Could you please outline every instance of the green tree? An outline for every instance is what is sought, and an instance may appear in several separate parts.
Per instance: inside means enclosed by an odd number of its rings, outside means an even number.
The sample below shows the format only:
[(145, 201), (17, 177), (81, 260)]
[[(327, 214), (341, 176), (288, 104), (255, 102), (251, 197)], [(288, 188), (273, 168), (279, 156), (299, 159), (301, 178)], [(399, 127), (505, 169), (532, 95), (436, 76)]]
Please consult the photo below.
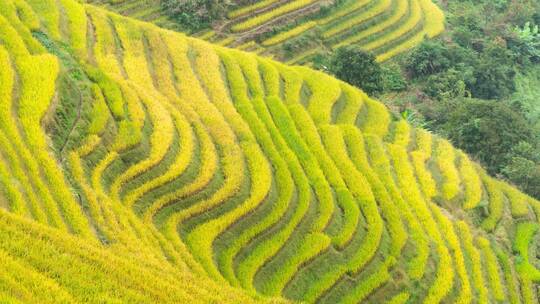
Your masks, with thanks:
[(503, 47), (495, 45), (491, 45), (487, 50), (483, 52), (480, 58), (479, 63), (474, 70), (474, 77), (476, 81), (470, 88), (473, 97), (485, 99), (499, 99), (507, 97), (515, 91), (515, 79), (516, 73), (514, 67), (514, 58), (509, 50)]
[(500, 173), (507, 162), (512, 149), (521, 142), (529, 142), (533, 140), (531, 127), (521, 113), (501, 102), (470, 99), (465, 98), (457, 101), (446, 103), (439, 107), (436, 119), (439, 131), (446, 135), (456, 146), (466, 151), (484, 164), (492, 174)]
[(521, 60), (520, 61), (524, 63), (531, 62), (536, 62), (540, 61), (540, 27), (529, 22), (528, 22), (522, 27), (518, 27), (516, 26), (513, 30), (513, 37), (510, 37), (510, 46), (511, 48)]
[(448, 49), (440, 43), (436, 41), (424, 41), (417, 47), (414, 50), (408, 57), (405, 64), (406, 69), (413, 78), (418, 78), (427, 76), (441, 72), (447, 69), (451, 66), (451, 62), (449, 58)]
[(444, 99), (464, 97), (468, 95), (467, 84), (473, 76), (472, 75), (472, 71), (463, 72), (453, 68), (448, 70), (448, 71), (429, 76), (424, 86), (423, 91), (431, 97), (437, 99)]
[(382, 68), (376, 61), (374, 55), (362, 51), (358, 51), (350, 48), (343, 47), (338, 49), (332, 57), (330, 61), (329, 70), (338, 78), (360, 88), (370, 95), (381, 93), (383, 90), (383, 81)]
[(537, 198), (540, 198), (540, 153), (539, 149), (535, 149), (529, 142), (522, 142), (512, 149), (507, 165), (502, 169), (502, 173), (512, 182), (520, 187), (524, 191)]
[(230, 5), (229, 1), (209, 0), (161, 0), (161, 7), (164, 13), (170, 16), (179, 26), (181, 30), (191, 33), (201, 30), (210, 26), (213, 21), (223, 18), (223, 17), (227, 10), (226, 8)]

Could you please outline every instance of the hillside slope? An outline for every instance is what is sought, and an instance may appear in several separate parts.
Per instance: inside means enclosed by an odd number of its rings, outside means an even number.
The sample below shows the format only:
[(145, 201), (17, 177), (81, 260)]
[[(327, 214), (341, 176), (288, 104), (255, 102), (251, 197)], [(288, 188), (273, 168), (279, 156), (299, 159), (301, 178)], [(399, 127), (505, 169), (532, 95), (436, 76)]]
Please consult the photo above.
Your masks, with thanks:
[[(444, 15), (441, 9), (430, 0), (346, 0), (342, 1), (314, 0), (297, 0), (289, 1), (265, 0), (263, 1), (250, 1), (242, 6), (232, 6), (223, 19), (215, 19), (210, 30), (204, 30), (196, 35), (201, 38), (225, 46), (231, 46), (275, 58), (288, 63), (305, 63), (318, 54), (327, 54), (342, 46), (349, 46), (374, 53), (380, 61), (385, 61), (414, 47), (427, 37), (432, 38), (440, 34), (444, 29)], [(123, 15), (152, 22), (163, 27), (182, 29), (180, 24), (174, 25), (175, 15), (169, 11), (176, 9), (180, 10), (177, 14), (196, 14), (201, 12), (184, 12), (178, 8), (184, 2), (180, 1), (169, 9), (161, 10), (158, 0), (89, 0), (88, 2), (109, 8)], [(204, 6), (200, 3), (201, 9), (204, 15)]]
[(302, 67), (293, 68), (249, 53), (227, 49), (70, 0), (7, 0), (0, 2), (0, 207), (0, 254), (3, 260), (0, 281), (0, 300), (7, 302), (128, 302), (214, 303), (281, 302), (286, 299), (323, 303), (477, 303), (537, 303), (536, 291), (540, 276), (536, 252), (540, 203), (490, 176), (448, 142), (393, 118), (386, 108), (357, 89), (324, 74)]

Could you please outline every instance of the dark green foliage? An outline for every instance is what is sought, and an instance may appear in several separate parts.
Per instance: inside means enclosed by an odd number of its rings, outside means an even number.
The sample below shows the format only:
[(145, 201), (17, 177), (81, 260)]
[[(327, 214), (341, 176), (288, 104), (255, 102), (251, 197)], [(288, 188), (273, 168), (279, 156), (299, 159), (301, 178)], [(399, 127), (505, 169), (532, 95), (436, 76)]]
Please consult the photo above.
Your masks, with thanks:
[(213, 21), (223, 18), (227, 10), (227, 1), (211, 0), (161, 0), (161, 6), (164, 12), (174, 20), (179, 26), (181, 30), (190, 33), (196, 32), (209, 27)]
[(370, 95), (381, 93), (383, 90), (383, 72), (381, 67), (376, 61), (374, 55), (364, 52), (344, 47), (337, 50), (331, 59), (329, 70), (338, 78), (360, 88)]
[(515, 27), (513, 33), (514, 35), (509, 37), (508, 42), (509, 48), (514, 52), (520, 63), (536, 63), (540, 62), (540, 28), (539, 23), (532, 23), (528, 22), (522, 27)]
[(440, 43), (435, 41), (424, 41), (411, 53), (406, 62), (406, 68), (413, 78), (417, 78), (434, 74), (441, 72), (449, 68), (452, 64), (450, 60), (450, 54), (448, 49)]
[(533, 147), (529, 142), (521, 142), (512, 149), (507, 165), (502, 170), (503, 174), (511, 181), (515, 184), (519, 185), (522, 190), (536, 197), (540, 197), (540, 149)]
[(391, 65), (387, 66), (382, 66), (382, 75), (383, 87), (385, 92), (392, 92), (403, 91), (407, 89), (407, 82), (405, 78), (401, 72), (400, 67), (396, 65)]
[(522, 142), (532, 141), (533, 137), (532, 130), (529, 124), (522, 114), (501, 102), (469, 99), (463, 99), (452, 102), (447, 102), (440, 105), (434, 120), (436, 121), (437, 129), (448, 137), (458, 147), (466, 151), (479, 161), (493, 174), (500, 173), (512, 152), (512, 149)]
[(473, 97), (487, 99), (498, 99), (507, 97), (515, 91), (515, 82), (514, 78), (516, 74), (513, 66), (514, 62), (511, 52), (505, 48), (493, 45), (480, 56), (478, 65), (475, 67), (474, 71), (475, 83), (470, 88)]
[(432, 75), (428, 77), (424, 86), (424, 92), (428, 94), (431, 97), (437, 99), (445, 99), (461, 97), (465, 97), (468, 93), (466, 84), (473, 79), (472, 71), (463, 72), (453, 68), (447, 70), (447, 71)]

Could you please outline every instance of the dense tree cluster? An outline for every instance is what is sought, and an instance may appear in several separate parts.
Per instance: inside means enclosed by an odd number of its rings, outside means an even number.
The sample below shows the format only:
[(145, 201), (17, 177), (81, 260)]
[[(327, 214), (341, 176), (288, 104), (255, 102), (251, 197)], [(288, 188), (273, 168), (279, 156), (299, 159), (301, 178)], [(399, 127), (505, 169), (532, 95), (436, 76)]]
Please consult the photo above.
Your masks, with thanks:
[(161, 0), (161, 4), (163, 11), (173, 19), (179, 26), (181, 30), (190, 33), (196, 32), (202, 29), (209, 27), (212, 22), (223, 17), (227, 10), (225, 8), (230, 5), (229, 1), (211, 0)]

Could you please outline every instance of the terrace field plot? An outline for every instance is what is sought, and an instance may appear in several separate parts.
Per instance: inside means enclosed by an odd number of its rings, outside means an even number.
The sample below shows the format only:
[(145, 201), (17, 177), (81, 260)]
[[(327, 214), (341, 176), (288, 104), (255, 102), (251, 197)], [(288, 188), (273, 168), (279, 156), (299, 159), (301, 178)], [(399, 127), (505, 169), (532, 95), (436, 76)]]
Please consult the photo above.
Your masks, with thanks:
[(384, 106), (358, 89), (306, 67), (292, 67), (243, 51), (225, 48), (72, 0), (3, 0), (0, 4), (0, 228), (0, 302), (15, 303), (291, 303), (538, 303), (539, 265), (538, 254), (540, 203), (505, 183), (489, 176), (480, 166), (448, 142), (393, 116)]
[(289, 1), (263, 0), (228, 12), (228, 20), (215, 26), (214, 30), (203, 32), (199, 37), (221, 44), (240, 48), (273, 57), (289, 63), (305, 63), (318, 54), (326, 54), (342, 46), (349, 46), (374, 53), (379, 61), (384, 61), (412, 48), (426, 38), (433, 38), (444, 30), (444, 14), (431, 0), (346, 0), (342, 1), (300, 0)]
[[(291, 64), (309, 63), (317, 54), (327, 54), (342, 46), (349, 46), (374, 53), (380, 61), (385, 61), (414, 47), (424, 39), (438, 36), (444, 30), (444, 14), (431, 0), (287, 0), (260, 0), (244, 6), (232, 5), (224, 20), (216, 20), (210, 29), (194, 34), (200, 38), (220, 45), (234, 47), (276, 59)], [(150, 21), (162, 27), (173, 29), (178, 28), (159, 8), (159, 0), (92, 0), (88, 2), (101, 5), (124, 15), (146, 21)]]

